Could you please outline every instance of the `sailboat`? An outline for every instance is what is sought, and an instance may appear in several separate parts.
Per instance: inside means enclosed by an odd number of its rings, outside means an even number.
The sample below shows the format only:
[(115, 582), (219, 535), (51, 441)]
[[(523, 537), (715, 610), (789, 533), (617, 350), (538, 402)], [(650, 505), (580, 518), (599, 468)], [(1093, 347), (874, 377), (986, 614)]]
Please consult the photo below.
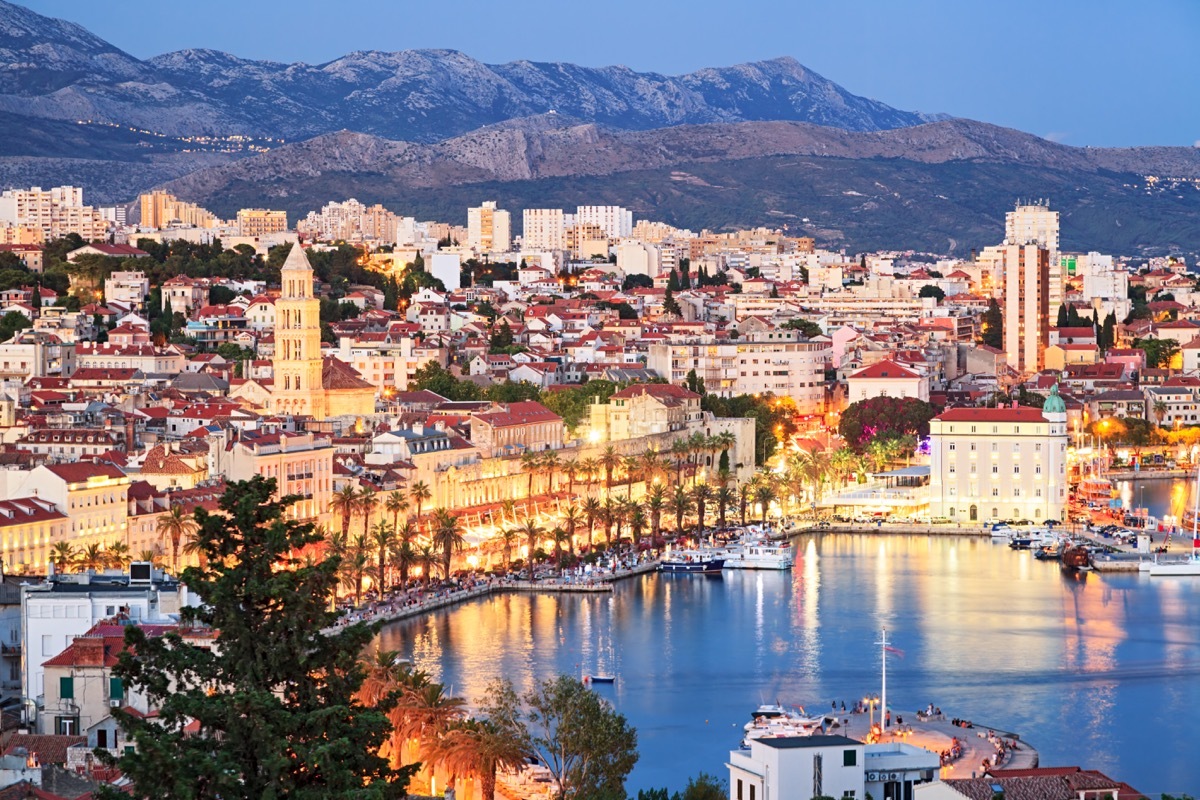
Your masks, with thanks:
[(1197, 530), (1197, 525), (1200, 520), (1200, 465), (1197, 466), (1197, 482), (1194, 492), (1194, 506), (1192, 516), (1193, 529), (1192, 534), (1192, 552), (1186, 560), (1177, 562), (1161, 562), (1157, 560), (1148, 570), (1150, 575), (1158, 577), (1183, 576), (1200, 576), (1200, 537)]

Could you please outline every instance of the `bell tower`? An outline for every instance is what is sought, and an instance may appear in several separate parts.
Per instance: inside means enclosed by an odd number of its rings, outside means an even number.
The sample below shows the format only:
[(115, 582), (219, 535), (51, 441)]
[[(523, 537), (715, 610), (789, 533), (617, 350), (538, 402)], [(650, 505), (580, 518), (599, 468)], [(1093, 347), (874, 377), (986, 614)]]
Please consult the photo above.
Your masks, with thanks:
[(273, 361), (273, 409), (276, 413), (310, 415), (319, 420), (326, 417), (325, 396), (322, 380), (323, 365), (320, 334), (319, 303), (313, 292), (313, 269), (298, 241), (293, 245), (281, 270), (282, 293), (276, 304), (275, 350)]

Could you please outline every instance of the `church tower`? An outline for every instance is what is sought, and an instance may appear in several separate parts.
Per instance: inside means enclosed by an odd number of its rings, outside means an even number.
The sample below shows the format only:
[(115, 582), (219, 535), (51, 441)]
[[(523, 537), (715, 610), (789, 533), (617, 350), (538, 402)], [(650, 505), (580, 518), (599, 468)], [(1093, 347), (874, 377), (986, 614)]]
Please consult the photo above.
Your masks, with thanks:
[(275, 348), (273, 362), (273, 409), (276, 413), (306, 415), (322, 421), (327, 415), (322, 377), (323, 365), (320, 334), (319, 303), (313, 292), (313, 270), (299, 242), (291, 248), (281, 272), (282, 292), (276, 304)]

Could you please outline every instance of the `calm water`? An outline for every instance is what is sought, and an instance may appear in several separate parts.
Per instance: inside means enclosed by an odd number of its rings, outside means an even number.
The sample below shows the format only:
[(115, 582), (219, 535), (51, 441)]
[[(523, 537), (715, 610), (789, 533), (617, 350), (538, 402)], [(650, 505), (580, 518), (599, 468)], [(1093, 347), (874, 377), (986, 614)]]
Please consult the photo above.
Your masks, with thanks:
[(1059, 569), (985, 540), (949, 537), (827, 535), (799, 540), (800, 557), (792, 573), (727, 572), (722, 578), (653, 575), (621, 584), (611, 596), (499, 596), (393, 625), (380, 638), (467, 698), (477, 698), (491, 678), (507, 675), (522, 689), (555, 672), (617, 672), (617, 686), (599, 688), (638, 729), (641, 758), (627, 788), (680, 787), (701, 770), (725, 776), (724, 762), (753, 706), (776, 698), (817, 709), (879, 691), (878, 629), (885, 626), (904, 656), (889, 663), (889, 701), (901, 715), (932, 702), (948, 713), (1020, 733), (1041, 751), (1043, 765), (1081, 764), (1102, 770), (1152, 794), (1200, 789), (1200, 764), (1194, 758), (1200, 695), (1200, 579), (1152, 580), (1141, 575), (1065, 577)]

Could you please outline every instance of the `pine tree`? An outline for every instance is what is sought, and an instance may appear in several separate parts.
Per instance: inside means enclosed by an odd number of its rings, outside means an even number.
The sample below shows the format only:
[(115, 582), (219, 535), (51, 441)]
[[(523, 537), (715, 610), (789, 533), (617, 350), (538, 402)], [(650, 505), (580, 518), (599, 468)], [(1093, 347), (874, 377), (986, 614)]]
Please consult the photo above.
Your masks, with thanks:
[(1115, 312), (1111, 312), (1105, 319), (1102, 328), (1102, 336), (1103, 342), (1101, 345), (1102, 349), (1107, 350), (1115, 346), (1115, 327), (1116, 323)]
[(680, 283), (679, 276), (676, 270), (672, 269), (669, 274), (668, 280), (667, 291), (670, 292), (677, 291), (681, 288)]
[[(119, 710), (113, 714), (137, 750), (117, 758), (103, 756), (132, 780), (135, 797), (217, 800), (352, 798), (403, 798), (414, 767), (394, 770), (377, 753), (389, 732), (388, 703), (367, 709), (354, 697), (365, 677), (358, 656), (374, 635), (375, 627), (360, 623), (322, 634), (337, 618), (331, 607), (338, 580), (339, 559), (335, 555), (308, 563), (298, 554), (322, 541), (314, 526), (285, 518), (285, 508), (299, 498), (274, 499), (275, 480), (258, 477), (231, 485), (219, 503), (224, 516), (197, 510), (195, 542), (203, 567), (186, 569), (181, 578), (204, 602), (203, 607), (189, 606), (181, 611), (181, 627), (213, 631), (212, 648), (192, 646), (177, 633), (152, 638), (136, 625), (126, 629), (126, 646), (114, 673), (159, 711), (150, 721)], [(114, 800), (128, 795), (110, 788), (100, 796)]]
[(663, 308), (664, 313), (676, 316), (682, 316), (682, 310), (678, 303), (674, 298), (672, 290), (669, 285), (665, 292)]
[(982, 340), (984, 344), (999, 349), (1003, 349), (1004, 345), (1003, 322), (1003, 315), (997, 302), (993, 297), (989, 302), (987, 310), (983, 317), (983, 323)]

